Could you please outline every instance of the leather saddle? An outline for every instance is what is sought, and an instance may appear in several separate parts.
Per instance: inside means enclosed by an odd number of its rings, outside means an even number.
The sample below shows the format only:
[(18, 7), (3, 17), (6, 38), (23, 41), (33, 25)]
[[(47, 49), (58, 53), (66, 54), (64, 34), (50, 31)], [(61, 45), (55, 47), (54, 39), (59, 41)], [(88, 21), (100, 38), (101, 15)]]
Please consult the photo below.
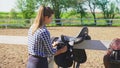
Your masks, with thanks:
[(83, 41), (86, 40), (90, 40), (91, 38), (88, 34), (88, 28), (87, 27), (83, 27), (83, 28), (77, 37), (73, 37), (62, 35), (59, 37), (54, 37), (52, 38), (52, 42), (56, 41), (60, 44), (57, 45), (57, 49), (60, 49), (66, 45), (68, 48), (68, 50), (66, 52), (56, 56), (54, 56), (54, 60), (57, 65), (64, 68), (71, 67), (73, 64), (73, 62), (77, 62), (77, 64), (76, 68), (79, 67), (80, 63), (84, 63), (87, 59), (87, 55), (86, 54), (85, 49), (73, 49), (74, 44), (79, 44)]

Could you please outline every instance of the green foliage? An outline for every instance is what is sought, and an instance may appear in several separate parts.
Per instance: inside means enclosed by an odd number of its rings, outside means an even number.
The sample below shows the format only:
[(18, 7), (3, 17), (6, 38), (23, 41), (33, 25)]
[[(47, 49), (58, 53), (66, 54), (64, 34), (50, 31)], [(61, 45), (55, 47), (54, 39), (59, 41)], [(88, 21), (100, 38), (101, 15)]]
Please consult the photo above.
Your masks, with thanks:
[[(114, 1), (104, 0), (105, 1), (99, 0), (97, 3), (100, 9), (101, 7), (103, 14), (103, 15), (105, 19), (114, 19), (117, 12), (118, 14), (119, 11), (118, 5), (116, 6), (117, 3), (116, 2), (118, 1)], [(106, 20), (106, 23), (111, 26), (112, 24), (113, 21), (111, 20)], [(110, 22), (111, 24), (109, 24)]]
[(0, 16), (1, 20), (3, 18), (9, 18), (9, 13), (7, 12), (0, 12)]
[(97, 7), (97, 1), (99, 0), (87, 0), (89, 8), (90, 8), (90, 11), (93, 16), (94, 20), (94, 25), (98, 24), (97, 23), (96, 16), (96, 11), (95, 11)]
[(34, 15), (36, 7), (36, 3), (37, 4), (35, 0), (17, 0), (17, 6), (19, 10), (20, 10), (22, 14), (24, 19), (28, 19), (32, 18), (32, 15)]
[(76, 8), (78, 14), (79, 12), (81, 16), (81, 18), (86, 16), (86, 12), (84, 12), (88, 9), (83, 7), (83, 3), (79, 3)]
[(61, 18), (71, 18), (71, 16), (73, 16), (77, 15), (77, 12), (74, 10), (72, 10), (68, 12), (61, 13)]
[(10, 18), (16, 19), (17, 18), (17, 14), (15, 10), (16, 9), (11, 9), (10, 14)]
[[(66, 9), (72, 8), (76, 6), (77, 0), (36, 0), (41, 6), (41, 4), (44, 5), (48, 5), (46, 6), (50, 5), (53, 9), (55, 13), (55, 18), (57, 19), (61, 19), (61, 15), (60, 17), (61, 13), (62, 13), (66, 11), (68, 10)], [(60, 20), (56, 20), (56, 23), (58, 23), (60, 22)], [(60, 25), (61, 25), (62, 24), (60, 24)], [(59, 24), (58, 24), (58, 25), (59, 25)]]
[(8, 20), (4, 19), (0, 19), (0, 27), (3, 28), (7, 28), (5, 27), (12, 28), (24, 28), (29, 27), (29, 24), (25, 22), (27, 20), (23, 19), (6, 19)]
[[(17, 20), (18, 18), (21, 19), (23, 18), (28, 19), (35, 18), (36, 14), (35, 12), (36, 8), (37, 8), (41, 5), (49, 6), (52, 7), (55, 13), (55, 19), (60, 19), (58, 20), (54, 20), (54, 22), (53, 23), (48, 25), (49, 26), (56, 26), (56, 22), (60, 22), (62, 26), (63, 25), (66, 26), (70, 25), (74, 26), (73, 25), (77, 26), (75, 25), (81, 25), (81, 23), (83, 23), (82, 25), (91, 25), (93, 26), (95, 22), (94, 19), (93, 14), (85, 11), (87, 10), (85, 9), (89, 9), (84, 7), (87, 5), (83, 3), (81, 3), (82, 0), (17, 0), (18, 2), (17, 7), (18, 5), (18, 7), (21, 12), (16, 13), (15, 10), (11, 10), (10, 14), (8, 13), (3, 13), (5, 12), (0, 13), (0, 18), (3, 19), (9, 19), (13, 18), (17, 16)], [(110, 21), (105, 20), (111, 18), (109, 19), (115, 18), (120, 19), (120, 14), (117, 13), (120, 12), (118, 7), (115, 6), (120, 3), (120, 0), (118, 0), (118, 3), (111, 2), (111, 0), (88, 0), (92, 2), (89, 4), (92, 4), (91, 7), (94, 11), (94, 7), (96, 7), (101, 10), (103, 11), (99, 13), (96, 13), (95, 11), (96, 19), (99, 19), (96, 23), (98, 27), (99, 26), (107, 25), (106, 21), (107, 23), (112, 22)], [(23, 24), (24, 26), (29, 25), (30, 21), (28, 20), (24, 21), (19, 21), (19, 23), (15, 23), (15, 21), (12, 21), (6, 23), (8, 24), (15, 24), (13, 25), (19, 24)], [(119, 25), (120, 23), (119, 23), (120, 21), (118, 20), (113, 20), (112, 23), (112, 25)], [(0, 22), (0, 24), (5, 24), (6, 22), (4, 21)], [(117, 24), (115, 23), (118, 22)], [(117, 0), (113, 0), (115, 1)], [(87, 0), (84, 0), (85, 1)], [(80, 21), (81, 20), (83, 21)]]
[(83, 5), (85, 3), (78, 3), (76, 8), (77, 12), (78, 13), (79, 13), (81, 17), (80, 16), (81, 20), (81, 24), (83, 24), (83, 19), (82, 21), (83, 17), (84, 17), (88, 14), (85, 12), (87, 9), (88, 8), (84, 8)]
[(112, 2), (108, 0), (103, 0), (105, 1), (101, 0), (98, 0), (97, 5), (98, 3), (98, 9), (99, 7), (102, 11), (105, 19), (112, 19), (116, 16), (113, 16), (120, 11), (119, 10), (118, 6), (115, 5), (117, 4), (115, 0), (115, 2)]

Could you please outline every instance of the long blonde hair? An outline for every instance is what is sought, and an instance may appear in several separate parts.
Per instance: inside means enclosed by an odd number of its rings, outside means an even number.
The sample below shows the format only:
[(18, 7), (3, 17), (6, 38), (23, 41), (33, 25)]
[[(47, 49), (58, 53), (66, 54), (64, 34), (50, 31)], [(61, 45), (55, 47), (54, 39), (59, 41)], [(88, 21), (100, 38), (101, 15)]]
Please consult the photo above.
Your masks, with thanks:
[(38, 13), (32, 26), (32, 33), (33, 35), (36, 30), (44, 25), (45, 25), (44, 22), (44, 17), (46, 16), (51, 17), (52, 15), (53, 14), (54, 14), (53, 10), (49, 7), (40, 6)]

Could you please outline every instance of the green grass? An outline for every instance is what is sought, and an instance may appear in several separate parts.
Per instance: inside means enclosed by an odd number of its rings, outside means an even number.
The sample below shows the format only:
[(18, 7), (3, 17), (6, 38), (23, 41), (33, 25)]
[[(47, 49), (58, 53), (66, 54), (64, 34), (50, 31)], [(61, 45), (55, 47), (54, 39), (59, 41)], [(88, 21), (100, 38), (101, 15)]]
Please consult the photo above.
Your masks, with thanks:
[(2, 28), (6, 28), (6, 26), (9, 28), (25, 28), (30, 26), (30, 23), (25, 23), (27, 22), (23, 19), (6, 19), (8, 20), (4, 19), (0, 19), (0, 27)]
[[(76, 14), (68, 15), (68, 17), (67, 18), (61, 20), (62, 24), (62, 26), (86, 26), (84, 25), (89, 26), (96, 26), (94, 24), (94, 20), (92, 14), (91, 13), (87, 13), (87, 15), (88, 16), (84, 17), (83, 22), (83, 24), (81, 24), (81, 19), (80, 21), (81, 17), (80, 19), (80, 14)], [(0, 12), (0, 25), (8, 24), (9, 26), (7, 27), (15, 28), (19, 27), (20, 28), (29, 27), (30, 25), (30, 23), (25, 23), (27, 22), (23, 19), (22, 14), (23, 13), (17, 13), (17, 18), (15, 19), (10, 19), (9, 17), (9, 13), (7, 12)], [(97, 26), (107, 26), (107, 24), (105, 20), (104, 20), (100, 18), (104, 18), (103, 17), (102, 13), (97, 13), (96, 16), (98, 18), (97, 23), (96, 27)], [(114, 20), (112, 26), (120, 26), (120, 20)], [(48, 26), (56, 26), (56, 24), (54, 20), (51, 24), (47, 25)], [(118, 13), (115, 17), (116, 19), (120, 19), (120, 15)], [(36, 12), (33, 16), (34, 19), (35, 17), (37, 13)], [(62, 16), (63, 16), (63, 19), (64, 17), (65, 12)]]

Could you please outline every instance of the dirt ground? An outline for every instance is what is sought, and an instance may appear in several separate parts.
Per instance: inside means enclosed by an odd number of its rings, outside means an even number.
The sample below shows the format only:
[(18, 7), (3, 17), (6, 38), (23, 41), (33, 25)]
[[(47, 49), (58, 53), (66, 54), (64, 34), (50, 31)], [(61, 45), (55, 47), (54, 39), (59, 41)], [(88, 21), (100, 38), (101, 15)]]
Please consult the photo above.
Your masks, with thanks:
[[(0, 44), (0, 68), (25, 68), (27, 63), (28, 54), (27, 50), (27, 46), (25, 45), (20, 45), (4, 44)], [(120, 37), (120, 27), (88, 27), (89, 31), (89, 34), (93, 40), (111, 40), (115, 38)], [(107, 51), (93, 50), (86, 50), (87, 56), (87, 61), (85, 63), (81, 64), (81, 68), (104, 68), (103, 61), (103, 57), (106, 52)], [(82, 28), (83, 27), (48, 27), (49, 30), (51, 34), (51, 36), (59, 36), (63, 34), (63, 35), (74, 36), (74, 37), (77, 36)], [(28, 29), (0, 29), (0, 35), (5, 35), (20, 36), (27, 36), (27, 33)]]

